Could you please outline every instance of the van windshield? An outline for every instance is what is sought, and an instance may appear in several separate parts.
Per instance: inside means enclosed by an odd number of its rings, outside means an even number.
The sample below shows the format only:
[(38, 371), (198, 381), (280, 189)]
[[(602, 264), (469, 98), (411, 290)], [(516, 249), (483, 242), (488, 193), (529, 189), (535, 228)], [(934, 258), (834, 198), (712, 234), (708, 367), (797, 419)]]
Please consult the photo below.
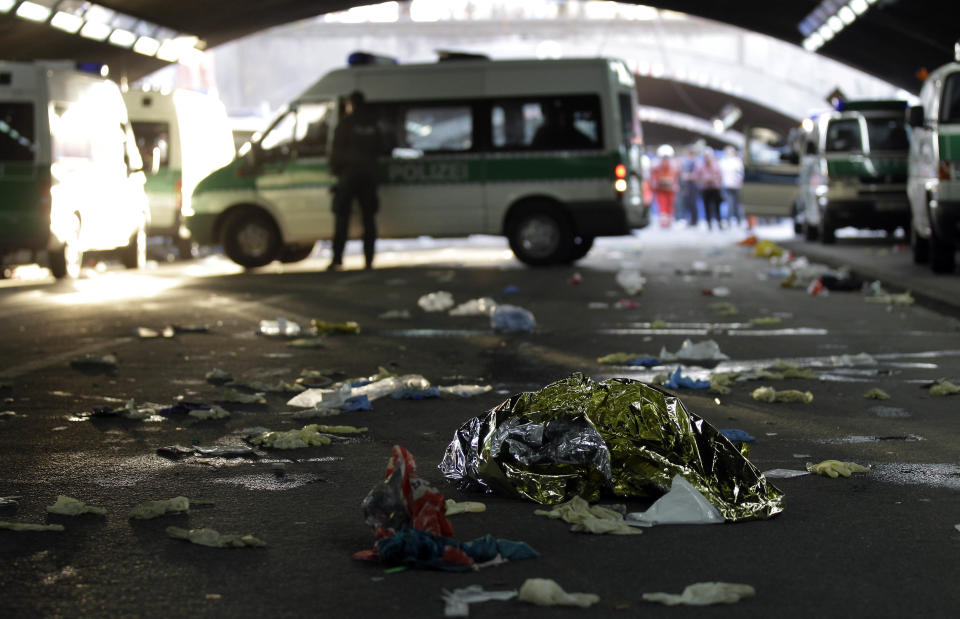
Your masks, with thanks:
[(944, 123), (960, 123), (960, 72), (956, 72), (947, 77), (943, 92), (943, 97), (941, 107), (941, 116), (940, 121)]
[(868, 133), (870, 151), (908, 151), (909, 145), (903, 118), (866, 118)]
[(0, 162), (31, 162), (35, 160), (36, 152), (34, 125), (34, 109), (32, 103), (1, 102), (0, 107)]
[(169, 123), (163, 122), (133, 121), (132, 125), (138, 148), (142, 158), (144, 171), (148, 174), (156, 174), (162, 169), (167, 169), (169, 165), (170, 137)]
[(855, 118), (849, 119), (832, 120), (829, 124), (827, 131), (826, 142), (826, 152), (858, 152), (862, 151), (862, 141), (859, 120)]

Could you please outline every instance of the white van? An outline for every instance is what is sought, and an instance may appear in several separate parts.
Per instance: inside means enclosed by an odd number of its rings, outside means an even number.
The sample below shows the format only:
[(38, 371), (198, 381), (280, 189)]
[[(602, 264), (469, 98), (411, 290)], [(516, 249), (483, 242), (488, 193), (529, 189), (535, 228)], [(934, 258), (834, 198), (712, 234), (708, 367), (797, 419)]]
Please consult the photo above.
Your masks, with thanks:
[(183, 207), (190, 208), (190, 199), (194, 188), (201, 179), (232, 161), (236, 155), (232, 133), (225, 108), (217, 97), (203, 93), (180, 89), (173, 91), (145, 90), (129, 90), (123, 94), (146, 174), (146, 188), (151, 214), (148, 235), (172, 238), (182, 253), (189, 253), (191, 243), (188, 230), (182, 225), (181, 214)]
[[(328, 73), (290, 104), (242, 157), (206, 178), (195, 188), (191, 209), (184, 209), (188, 226), (198, 244), (222, 244), (228, 257), (247, 267), (261, 266), (275, 259), (293, 261), (306, 258), (316, 241), (332, 237), (331, 188), (335, 181), (328, 168), (327, 155), (343, 96), (360, 89), (377, 115), (390, 149), (381, 158), (379, 232), (382, 237), (459, 236), (474, 234), (505, 234), (517, 258), (531, 266), (573, 261), (585, 256), (597, 236), (622, 235), (647, 224), (648, 214), (641, 192), (640, 134), (633, 77), (621, 61), (601, 58), (552, 60), (495, 61), (482, 58), (461, 58), (429, 64), (351, 66)], [(541, 143), (534, 137), (550, 115), (560, 115), (574, 130), (560, 142)], [(359, 217), (353, 217), (351, 235), (359, 236)]]
[(116, 250), (127, 268), (137, 268), (145, 262), (146, 230), (149, 215), (141, 163), (118, 85), (96, 74), (75, 70), (73, 63), (41, 61), (31, 62), (1, 62), (0, 67), (0, 255), (21, 253), (46, 254), (48, 266), (57, 278), (79, 275), (83, 252)]
[(960, 44), (957, 45), (957, 61), (940, 67), (929, 75), (920, 92), (921, 105), (909, 108), (908, 123), (913, 129), (908, 164), (908, 177), (907, 190), (912, 214), (911, 241), (914, 261), (918, 263), (929, 262), (934, 272), (954, 272), (956, 264), (958, 225), (960, 221)]

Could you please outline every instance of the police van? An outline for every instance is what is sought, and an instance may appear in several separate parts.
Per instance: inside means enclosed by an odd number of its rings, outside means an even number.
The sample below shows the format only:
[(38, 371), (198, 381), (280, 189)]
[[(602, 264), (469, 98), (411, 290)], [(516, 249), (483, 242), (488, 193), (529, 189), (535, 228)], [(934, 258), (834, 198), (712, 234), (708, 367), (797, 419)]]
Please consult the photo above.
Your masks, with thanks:
[(192, 191), (198, 182), (212, 172), (228, 164), (236, 155), (232, 132), (225, 108), (219, 99), (209, 94), (181, 89), (173, 90), (134, 90), (123, 92), (132, 127), (143, 162), (146, 179), (146, 190), (150, 206), (150, 224), (147, 235), (172, 239), (183, 254), (189, 254), (191, 247), (189, 234), (181, 219), (181, 212), (184, 206), (189, 210)]
[(910, 108), (907, 119), (913, 133), (909, 157), (908, 193), (912, 216), (911, 241), (914, 261), (918, 263), (929, 262), (934, 272), (950, 272), (955, 271), (958, 228), (960, 221), (960, 42), (956, 47), (957, 61), (938, 68), (928, 76), (920, 92), (920, 105)]
[(838, 101), (836, 109), (806, 120), (801, 148), (801, 163), (798, 184), (797, 208), (806, 240), (820, 239), (822, 243), (834, 243), (836, 229), (848, 226), (859, 228), (884, 230), (892, 235), (897, 228), (910, 229), (910, 211), (906, 193), (908, 141), (904, 117), (906, 102), (901, 100)]
[[(516, 257), (531, 266), (570, 262), (586, 256), (596, 236), (623, 235), (649, 221), (641, 190), (640, 134), (633, 77), (622, 62), (606, 58), (498, 61), (479, 57), (453, 56), (435, 63), (399, 65), (360, 53), (349, 66), (326, 74), (289, 105), (245, 154), (197, 184), (190, 207), (184, 209), (187, 225), (199, 244), (221, 244), (229, 258), (246, 267), (262, 266), (274, 260), (293, 261), (306, 257), (316, 241), (333, 237), (332, 188), (335, 184), (326, 159), (344, 96), (357, 89), (363, 92), (388, 142), (380, 162), (380, 209), (377, 226), (381, 237), (505, 235)], [(351, 237), (359, 236), (359, 217), (352, 217)]]
[(77, 70), (73, 63), (44, 61), (28, 62), (1, 62), (0, 67), (0, 254), (5, 260), (28, 254), (30, 261), (43, 255), (55, 278), (78, 276), (84, 252), (109, 251), (117, 253), (126, 267), (137, 268), (145, 262), (146, 230), (149, 215), (141, 163), (118, 85), (94, 73)]

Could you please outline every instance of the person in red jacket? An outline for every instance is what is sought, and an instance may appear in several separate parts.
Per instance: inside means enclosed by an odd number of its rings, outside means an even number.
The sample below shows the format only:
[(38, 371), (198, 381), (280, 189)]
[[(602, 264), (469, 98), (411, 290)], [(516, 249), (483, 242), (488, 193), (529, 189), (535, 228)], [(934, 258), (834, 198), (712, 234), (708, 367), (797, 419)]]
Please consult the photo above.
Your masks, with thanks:
[(651, 179), (658, 210), (660, 226), (666, 228), (671, 226), (674, 215), (674, 205), (678, 184), (678, 170), (674, 162), (674, 149), (668, 145), (662, 145), (657, 149), (658, 163), (651, 171)]

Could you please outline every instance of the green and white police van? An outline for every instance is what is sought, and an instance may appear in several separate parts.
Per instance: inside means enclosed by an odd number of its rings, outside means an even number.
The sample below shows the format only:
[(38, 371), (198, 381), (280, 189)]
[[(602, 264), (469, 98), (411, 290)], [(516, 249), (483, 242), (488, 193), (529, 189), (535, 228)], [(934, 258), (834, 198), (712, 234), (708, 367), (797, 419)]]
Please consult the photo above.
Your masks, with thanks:
[(885, 230), (891, 235), (899, 227), (906, 231), (910, 225), (910, 210), (906, 194), (908, 139), (905, 124), (906, 101), (901, 100), (840, 101), (836, 109), (805, 121), (798, 183), (797, 208), (807, 240), (816, 240), (818, 236), (823, 243), (834, 243), (836, 229), (848, 226), (859, 228)]
[(74, 63), (51, 61), (20, 62), (0, 61), (0, 255), (7, 261), (23, 262), (20, 258), (45, 260), (55, 277), (78, 276), (84, 252), (115, 251), (127, 268), (137, 268), (145, 262), (146, 230), (149, 215), (141, 163), (118, 85), (96, 73), (76, 70)]
[(150, 224), (147, 235), (171, 238), (184, 256), (190, 254), (192, 242), (187, 229), (182, 222), (181, 213), (184, 207), (189, 210), (192, 193), (197, 183), (212, 172), (230, 163), (236, 155), (231, 128), (225, 108), (219, 98), (205, 93), (178, 89), (173, 91), (165, 90), (128, 90), (123, 94), (146, 174), (146, 190), (150, 206)]
[(912, 213), (912, 227), (911, 242), (914, 260), (918, 263), (929, 262), (934, 272), (951, 272), (955, 271), (958, 230), (960, 219), (960, 43), (957, 44), (957, 61), (941, 67), (929, 74), (920, 92), (920, 105), (909, 108), (908, 119), (913, 134), (909, 158), (908, 194)]
[[(222, 244), (228, 257), (246, 267), (304, 259), (317, 241), (333, 237), (332, 187), (335, 183), (326, 158), (345, 95), (360, 89), (377, 115), (387, 143), (382, 157), (378, 228), (380, 237), (449, 237), (476, 234), (505, 234), (515, 255), (526, 264), (541, 265), (574, 261), (585, 256), (597, 236), (622, 235), (647, 224), (648, 214), (641, 190), (640, 134), (633, 77), (622, 62), (606, 58), (502, 61), (456, 57), (430, 64), (356, 64), (372, 57), (356, 54), (348, 67), (329, 72), (288, 105), (246, 153), (197, 184), (189, 210), (184, 208), (186, 224), (199, 244)], [(351, 218), (351, 236), (359, 237), (359, 217)], [(552, 135), (540, 127), (558, 125)]]

